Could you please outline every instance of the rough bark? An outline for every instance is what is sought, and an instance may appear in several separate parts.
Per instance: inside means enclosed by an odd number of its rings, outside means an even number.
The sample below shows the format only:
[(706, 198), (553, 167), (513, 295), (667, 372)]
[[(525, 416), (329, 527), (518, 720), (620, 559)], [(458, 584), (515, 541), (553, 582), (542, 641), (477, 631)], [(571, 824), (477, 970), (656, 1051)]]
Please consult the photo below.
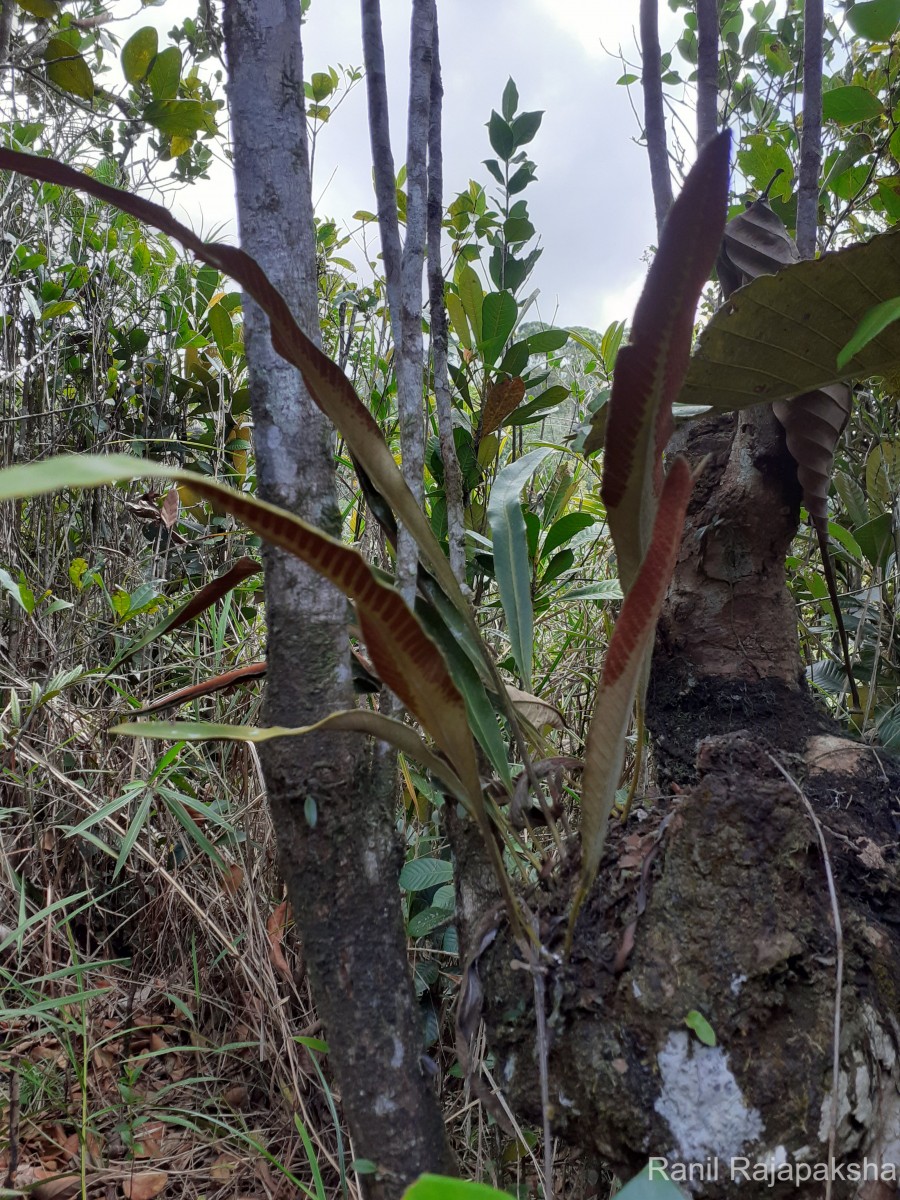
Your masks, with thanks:
[(658, 0), (640, 0), (640, 32), (642, 59), (642, 87), (644, 103), (644, 128), (647, 145), (657, 229), (660, 232), (673, 199), (667, 144), (661, 73), (661, 56), (658, 31)]
[(437, 15), (435, 12), (431, 77), (430, 116), (428, 146), (428, 224), (427, 240), (431, 358), (441, 453), (444, 470), (444, 489), (446, 504), (450, 564), (461, 585), (466, 583), (465, 532), (463, 504), (463, 481), (454, 439), (451, 396), (448, 367), (448, 326), (444, 295), (444, 279), (441, 264), (443, 201), (442, 106), (443, 90), (441, 76)]
[(811, 258), (815, 256), (818, 216), (819, 180), (822, 156), (822, 67), (824, 12), (823, 0), (804, 0), (803, 104), (797, 208), (797, 245), (801, 258)]
[(697, 147), (698, 151), (716, 135), (718, 127), (717, 107), (718, 103), (719, 31), (718, 0), (697, 0), (698, 61), (697, 66)]
[(5, 65), (9, 57), (13, 22), (16, 8), (16, 0), (0, 0), (0, 66)]
[[(394, 1197), (422, 1171), (448, 1171), (452, 1164), (435, 1095), (421, 1068), (421, 1032), (408, 964), (397, 880), (403, 856), (394, 831), (392, 790), (359, 740), (325, 734), (267, 744), (260, 750), (283, 870), (301, 935), (315, 998), (329, 1037), (332, 1061), (357, 1154), (377, 1162), (384, 1170), (363, 1180), (367, 1196)], [(313, 338), (318, 336), (315, 257), (304, 103), (299, 7), (288, 0), (227, 1), (224, 16), (240, 227), (243, 246), (261, 262)], [(306, 724), (353, 703), (347, 639), (347, 608), (345, 598), (298, 562), (271, 548), (265, 553), (268, 648), (267, 722), (288, 725)], [(274, 354), (263, 314), (247, 299), (244, 314), (260, 494), (334, 533), (339, 532), (333, 457), (333, 433), (304, 390), (299, 374)], [(316, 821), (306, 822), (309, 799), (315, 804)]]

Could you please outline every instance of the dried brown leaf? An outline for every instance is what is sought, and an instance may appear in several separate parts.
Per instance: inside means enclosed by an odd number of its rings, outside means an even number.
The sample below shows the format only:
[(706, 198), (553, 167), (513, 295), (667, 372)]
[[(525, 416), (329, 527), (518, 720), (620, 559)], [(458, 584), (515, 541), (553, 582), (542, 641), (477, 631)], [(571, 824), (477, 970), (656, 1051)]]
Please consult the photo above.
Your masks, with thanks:
[(498, 430), (506, 419), (520, 405), (525, 393), (525, 383), (521, 377), (514, 377), (494, 384), (488, 392), (483, 406), (481, 435), (484, 437)]
[(168, 1172), (162, 1171), (137, 1171), (122, 1181), (122, 1191), (127, 1200), (152, 1200), (164, 1190), (168, 1183)]

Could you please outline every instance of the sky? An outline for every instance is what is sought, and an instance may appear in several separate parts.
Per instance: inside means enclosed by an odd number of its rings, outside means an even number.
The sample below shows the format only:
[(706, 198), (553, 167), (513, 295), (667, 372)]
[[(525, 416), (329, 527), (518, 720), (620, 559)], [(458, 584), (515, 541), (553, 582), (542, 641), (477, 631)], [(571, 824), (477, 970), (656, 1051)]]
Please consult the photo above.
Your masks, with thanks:
[[(656, 239), (646, 151), (636, 143), (640, 132), (626, 89), (615, 84), (623, 69), (617, 50), (635, 63), (638, 0), (438, 0), (444, 91), (444, 155), (445, 201), (467, 186), (469, 179), (490, 183), (481, 161), (492, 155), (485, 125), (510, 75), (516, 80), (522, 110), (544, 109), (543, 125), (527, 152), (537, 164), (537, 180), (524, 194), (544, 251), (528, 287), (541, 289), (533, 317), (559, 325), (586, 325), (602, 330), (613, 320), (629, 318), (646, 272), (646, 251)], [(354, 228), (353, 212), (374, 208), (364, 82), (359, 83), (319, 136), (313, 190), (318, 212)], [(313, 0), (303, 29), (306, 76), (335, 65), (362, 65), (358, 0)], [(403, 162), (410, 0), (381, 0), (395, 164)], [(226, 163), (216, 163), (210, 179), (182, 192), (174, 203), (181, 217), (207, 235), (235, 237), (233, 186)], [(115, 27), (123, 41), (135, 28), (152, 23), (163, 32), (197, 9), (193, 0), (170, 0), (137, 13), (128, 0), (116, 0), (111, 7), (127, 17)], [(663, 3), (660, 7), (662, 48), (673, 41), (680, 22)], [(640, 106), (640, 93), (633, 87), (631, 101)], [(362, 262), (363, 254), (341, 253)]]

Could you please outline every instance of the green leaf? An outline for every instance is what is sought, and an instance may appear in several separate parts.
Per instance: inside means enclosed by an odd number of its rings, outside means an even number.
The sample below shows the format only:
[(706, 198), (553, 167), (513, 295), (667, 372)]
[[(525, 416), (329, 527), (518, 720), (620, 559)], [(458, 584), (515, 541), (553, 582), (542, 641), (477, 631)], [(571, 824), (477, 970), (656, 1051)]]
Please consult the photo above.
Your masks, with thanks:
[(615, 578), (599, 580), (594, 583), (569, 589), (557, 599), (570, 600), (595, 601), (613, 601), (623, 599), (623, 592), (619, 580)]
[(468, 350), (472, 350), (472, 344), (466, 312), (460, 296), (454, 292), (447, 292), (446, 303), (452, 328), (458, 340), (463, 347)]
[(58, 12), (58, 4), (53, 0), (18, 0), (19, 6), (26, 13), (39, 19), (46, 19), (55, 17)]
[(504, 89), (502, 97), (502, 113), (504, 118), (507, 122), (511, 122), (518, 106), (519, 98), (518, 90), (515, 83), (511, 77), (510, 77)]
[(328, 97), (334, 90), (336, 85), (334, 80), (329, 73), (321, 72), (316, 72), (312, 74), (311, 85), (312, 98), (315, 102), (320, 103)]
[(528, 337), (527, 341), (529, 354), (552, 352), (562, 347), (570, 338), (569, 330), (548, 328)]
[(416, 858), (405, 863), (400, 873), (399, 880), (401, 889), (410, 892), (423, 891), (451, 881), (453, 877), (452, 863), (443, 859), (427, 858)]
[(856, 541), (869, 562), (874, 568), (882, 565), (893, 548), (893, 526), (891, 513), (884, 513), (854, 530)]
[(548, 586), (573, 567), (575, 562), (574, 552), (570, 549), (562, 549), (550, 561), (540, 580), (540, 587)]
[(234, 341), (234, 330), (231, 317), (221, 304), (217, 302), (209, 311), (207, 318), (217, 348), (224, 361), (226, 361), (226, 355)]
[(487, 1185), (455, 1178), (424, 1174), (407, 1188), (403, 1195), (403, 1200), (509, 1200), (508, 1193), (500, 1191)]
[(523, 112), (511, 122), (511, 130), (515, 150), (533, 140), (541, 124), (543, 111)]
[(533, 611), (531, 595), (531, 565), (528, 552), (526, 530), (520, 497), (522, 489), (551, 451), (550, 447), (540, 447), (505, 467), (496, 477), (488, 501), (487, 514), (492, 533), (495, 571), (510, 638), (511, 649), (526, 690), (532, 691), (533, 629)]
[(684, 1018), (685, 1025), (692, 1030), (703, 1044), (713, 1048), (716, 1044), (716, 1036), (712, 1027), (705, 1017), (697, 1010), (690, 1010)]
[(456, 280), (458, 293), (467, 319), (476, 343), (480, 343), (482, 339), (482, 309), (484, 297), (481, 282), (476, 272), (468, 264), (464, 264), (458, 271)]
[(492, 111), (488, 124), (489, 138), (492, 148), (501, 160), (508, 161), (512, 155), (515, 148), (515, 144), (511, 127), (496, 111)]
[(478, 344), (486, 366), (492, 366), (502, 354), (515, 325), (518, 314), (518, 306), (514, 298), (508, 291), (488, 293), (484, 298), (482, 308), (481, 336)]
[(871, 119), (884, 113), (883, 107), (877, 96), (866, 88), (858, 85), (849, 85), (836, 88), (824, 93), (822, 106), (823, 118), (842, 124), (848, 125)]
[(857, 35), (870, 41), (886, 42), (893, 36), (900, 24), (900, 0), (869, 0), (853, 4), (847, 10), (846, 16), (848, 24)]
[(784, 200), (790, 199), (794, 174), (793, 163), (784, 146), (777, 142), (771, 141), (762, 133), (747, 136), (737, 154), (738, 165), (755, 191), (762, 192), (769, 184), (779, 168), (783, 173), (774, 182), (769, 192), (770, 196)]
[(41, 316), (41, 321), (47, 321), (66, 314), (76, 308), (76, 302), (72, 300), (66, 301), (56, 301), (48, 304), (42, 309)]
[(158, 51), (158, 32), (152, 25), (138, 29), (125, 43), (121, 52), (121, 64), (124, 77), (129, 84), (136, 84), (145, 78)]
[(900, 318), (900, 297), (895, 297), (873, 307), (864, 315), (850, 339), (837, 355), (837, 365), (840, 370), (846, 367), (859, 351), (867, 345), (888, 326)]
[(578, 533), (594, 524), (596, 519), (591, 513), (580, 511), (576, 511), (563, 516), (551, 527), (544, 541), (541, 551), (541, 559), (547, 558), (552, 552), (569, 541)]
[(182, 61), (182, 55), (180, 49), (175, 46), (170, 46), (157, 55), (149, 74), (148, 81), (154, 101), (161, 102), (176, 98), (181, 77)]
[[(890, 229), (867, 242), (784, 268), (775, 275), (762, 276), (732, 294), (728, 304), (717, 312), (699, 337), (679, 400), (688, 404), (707, 404), (718, 410), (742, 409), (762, 402), (786, 399), (850, 378), (884, 374), (900, 366), (900, 324), (894, 322), (856, 353), (852, 366), (837, 368), (836, 359), (874, 303), (896, 298), (900, 273), (900, 229)], [(839, 297), (839, 304), (827, 297)]]
[(684, 1200), (684, 1193), (673, 1184), (665, 1175), (664, 1169), (660, 1166), (651, 1163), (632, 1179), (616, 1195), (616, 1200)]
[(161, 132), (172, 137), (192, 138), (202, 130), (211, 133), (215, 131), (215, 121), (200, 101), (191, 99), (171, 99), (163, 101), (155, 101), (147, 106), (144, 112), (145, 118)]
[(455, 914), (455, 908), (430, 907), (414, 915), (407, 924), (407, 933), (409, 937), (414, 938), (424, 937), (431, 933), (435, 928), (453, 918)]
[(529, 423), (539, 417), (544, 417), (567, 398), (569, 394), (568, 389), (561, 385), (555, 385), (527, 403), (521, 406), (512, 414), (507, 423), (516, 426)]
[(51, 37), (44, 51), (48, 78), (64, 91), (91, 101), (94, 95), (94, 82), (86, 61), (78, 51), (61, 38)]

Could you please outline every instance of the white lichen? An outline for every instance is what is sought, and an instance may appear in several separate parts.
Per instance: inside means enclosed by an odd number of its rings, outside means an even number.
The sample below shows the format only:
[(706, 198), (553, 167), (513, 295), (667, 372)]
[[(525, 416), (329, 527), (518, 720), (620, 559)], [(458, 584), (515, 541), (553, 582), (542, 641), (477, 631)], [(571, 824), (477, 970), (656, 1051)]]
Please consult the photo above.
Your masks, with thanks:
[(747, 1146), (759, 1140), (763, 1132), (763, 1123), (759, 1112), (747, 1104), (728, 1064), (728, 1056), (722, 1048), (701, 1045), (684, 1031), (672, 1031), (657, 1059), (662, 1085), (655, 1109), (667, 1122), (682, 1162), (698, 1161), (713, 1157), (727, 1160), (742, 1155)]

